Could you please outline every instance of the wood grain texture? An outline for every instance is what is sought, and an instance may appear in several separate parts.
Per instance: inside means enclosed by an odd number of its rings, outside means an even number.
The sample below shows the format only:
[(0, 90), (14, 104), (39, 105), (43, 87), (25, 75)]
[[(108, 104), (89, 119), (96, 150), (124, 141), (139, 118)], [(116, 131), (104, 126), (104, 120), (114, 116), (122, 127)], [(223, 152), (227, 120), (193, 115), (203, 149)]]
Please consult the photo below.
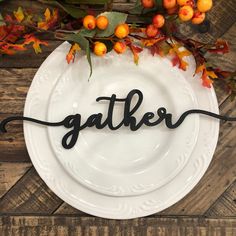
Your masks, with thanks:
[(69, 215), (84, 216), (88, 216), (88, 214), (86, 214), (86, 213), (76, 209), (68, 204), (64, 202), (63, 202), (53, 214), (56, 215)]
[(236, 182), (235, 180), (232, 184), (217, 200), (208, 210), (205, 215), (206, 215), (209, 217), (222, 217), (227, 216), (236, 217)]
[(6, 193), (28, 170), (32, 165), (31, 163), (1, 163), (0, 161), (0, 199)]
[[(162, 212), (149, 217), (132, 220), (107, 220), (90, 216), (66, 204), (51, 191), (42, 180), (31, 165), (24, 141), (22, 125), (19, 121), (9, 125), (10, 132), (0, 136), (0, 236), (11, 235), (81, 235), (138, 235), (142, 236), (161, 235), (177, 235), (181, 236), (188, 235), (198, 236), (203, 235), (217, 235), (236, 236), (236, 153), (235, 124), (230, 122), (221, 124), (220, 135), (217, 149), (210, 167), (198, 185), (180, 202)], [(43, 53), (36, 55), (30, 50), (19, 55), (9, 56), (0, 56), (0, 120), (10, 115), (22, 114), (26, 95), (31, 82), (38, 68), (44, 60), (61, 42), (53, 40), (52, 35), (41, 35), (45, 40), (49, 41), (49, 47), (43, 47)], [(223, 57), (214, 55), (208, 55), (214, 64), (226, 69), (235, 70), (236, 48), (236, 0), (215, 0), (213, 10), (207, 14), (207, 18), (211, 22), (210, 29), (207, 33), (202, 34), (198, 33), (199, 27), (183, 24), (181, 31), (186, 36), (207, 42), (214, 41), (217, 37), (222, 37), (230, 42), (231, 52)], [(33, 8), (35, 12), (43, 12), (46, 7), (36, 1), (23, 0), (19, 1), (9, 0), (1, 4), (1, 11), (11, 12), (17, 8), (19, 4), (23, 7)], [(236, 103), (227, 99), (228, 95), (224, 93), (222, 89), (218, 87), (216, 91), (222, 114), (232, 115), (236, 116)], [(122, 10), (127, 10), (133, 6), (135, 0), (114, 0), (113, 9)], [(129, 17), (130, 22), (142, 22), (143, 18)]]
[[(213, 66), (221, 68), (222, 70), (235, 71), (236, 69), (236, 65), (235, 61), (236, 57), (236, 21), (229, 29), (221, 38), (225, 40), (229, 43), (230, 52), (222, 56), (223, 55), (217, 54), (210, 54), (210, 53), (206, 55), (206, 58), (209, 59)], [(235, 18), (236, 20), (236, 15)]]
[(35, 54), (33, 50), (31, 49), (25, 51), (11, 56), (7, 55), (4, 55), (0, 54), (0, 68), (38, 68), (52, 51), (63, 42), (59, 41), (53, 40), (48, 40), (46, 37), (46, 40), (49, 44), (49, 46), (42, 46), (42, 53), (38, 54)]
[(2, 236), (15, 235), (53, 235), (57, 236), (60, 235), (83, 236), (87, 235), (96, 236), (100, 235), (121, 236), (156, 236), (160, 235), (165, 236), (169, 236), (171, 235), (182, 236), (223, 235), (228, 236), (234, 236), (236, 232), (236, 219), (215, 219), (193, 218), (145, 218), (130, 220), (123, 220), (123, 221), (100, 219), (93, 217), (50, 217), (30, 216), (26, 217), (20, 216), (4, 216), (0, 218), (0, 230)]
[(17, 185), (13, 186), (2, 198), (0, 201), (0, 214), (30, 214), (34, 213), (41, 214), (49, 214), (53, 212), (63, 201), (58, 197), (49, 189), (36, 172), (36, 171), (32, 166), (29, 171), (18, 181)]
[[(32, 80), (37, 70), (38, 69), (33, 69), (0, 69), (0, 78), (1, 82), (0, 87), (0, 120), (1, 120), (9, 116), (18, 115), (22, 115), (23, 113), (24, 106), (26, 95)], [(8, 125), (10, 132), (0, 135), (0, 146), (1, 150), (0, 161), (10, 161), (21, 162), (19, 161), (29, 162), (29, 157), (26, 148), (24, 139), (23, 132), (22, 122), (16, 123)]]

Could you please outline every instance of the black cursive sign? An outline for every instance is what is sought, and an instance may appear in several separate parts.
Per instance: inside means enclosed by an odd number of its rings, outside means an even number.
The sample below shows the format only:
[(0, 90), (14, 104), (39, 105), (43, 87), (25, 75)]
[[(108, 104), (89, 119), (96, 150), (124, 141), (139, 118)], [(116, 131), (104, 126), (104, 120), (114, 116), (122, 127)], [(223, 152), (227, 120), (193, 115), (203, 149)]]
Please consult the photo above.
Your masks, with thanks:
[[(98, 102), (104, 100), (109, 101), (108, 109), (108, 113), (106, 119), (102, 123), (103, 114), (99, 113), (93, 114), (88, 117), (85, 123), (81, 124), (81, 114), (70, 115), (66, 117), (62, 121), (58, 122), (48, 122), (28, 117), (18, 116), (13, 117), (9, 117), (3, 120), (0, 124), (0, 132), (7, 132), (6, 126), (9, 122), (17, 120), (23, 120), (33, 122), (41, 125), (50, 126), (63, 126), (71, 130), (63, 136), (62, 141), (62, 146), (66, 149), (71, 149), (76, 143), (79, 136), (80, 131), (86, 128), (91, 127), (95, 127), (98, 129), (102, 129), (107, 126), (111, 130), (116, 130), (124, 126), (129, 127), (131, 131), (136, 131), (143, 125), (151, 127), (159, 124), (164, 121), (167, 127), (171, 129), (178, 128), (176, 127), (180, 126), (187, 116), (191, 114), (201, 114), (209, 116), (218, 119), (226, 121), (236, 121), (236, 117), (229, 117), (216, 114), (208, 111), (196, 109), (189, 110), (183, 113), (175, 123), (173, 123), (172, 118), (172, 114), (167, 112), (166, 108), (162, 107), (157, 110), (156, 114), (152, 112), (146, 112), (143, 116), (138, 122), (134, 115), (142, 103), (143, 99), (143, 95), (141, 91), (137, 89), (134, 89), (129, 92), (126, 98), (117, 98), (115, 94), (110, 97), (99, 97), (95, 100)], [(116, 102), (124, 102), (124, 116), (122, 121), (117, 125), (115, 127), (112, 120), (114, 107)], [(136, 104), (131, 108), (131, 104), (132, 100), (135, 95), (138, 96)]]

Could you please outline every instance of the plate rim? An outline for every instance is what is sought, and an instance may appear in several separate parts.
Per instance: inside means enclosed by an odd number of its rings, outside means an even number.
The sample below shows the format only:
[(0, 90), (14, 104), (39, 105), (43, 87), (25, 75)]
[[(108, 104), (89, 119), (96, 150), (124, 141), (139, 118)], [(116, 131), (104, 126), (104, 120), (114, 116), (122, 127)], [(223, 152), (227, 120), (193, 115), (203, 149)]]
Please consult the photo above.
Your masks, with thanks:
[[(24, 122), (24, 131), (25, 139), (28, 151), (29, 151), (30, 157), (37, 171), (41, 178), (45, 181), (49, 188), (53, 190), (56, 194), (66, 202), (75, 207), (76, 208), (88, 213), (89, 214), (91, 214), (102, 217), (114, 219), (129, 219), (152, 214), (157, 212), (157, 210), (155, 209), (150, 210), (144, 214), (137, 213), (133, 212), (132, 214), (128, 215), (113, 215), (109, 213), (102, 213), (97, 210), (96, 212), (96, 210), (92, 212), (85, 207), (84, 208), (81, 204), (78, 208), (78, 204), (76, 205), (74, 201), (70, 199), (66, 199), (65, 195), (59, 190), (57, 186), (53, 184), (50, 180), (44, 173), (40, 166), (37, 165), (36, 159), (33, 158), (33, 152), (31, 149), (29, 141), (27, 132), (28, 130), (26, 122)], [(211, 146), (212, 146), (209, 155), (211, 157), (205, 165), (204, 168), (202, 168), (191, 187), (185, 187), (183, 192), (182, 190), (182, 196), (177, 195), (177, 200), (173, 198), (169, 200), (168, 204), (166, 203), (162, 205), (162, 210), (175, 203), (181, 199), (194, 188), (201, 178), (205, 172), (209, 165), (216, 147), (219, 133), (219, 123), (218, 121), (215, 132), (217, 135), (214, 136), (214, 139)], [(217, 101), (214, 89), (212, 88), (210, 91), (211, 96), (213, 100), (212, 102), (214, 106), (215, 112), (219, 112), (218, 107)], [(24, 114), (28, 113), (27, 112), (27, 106), (29, 102), (27, 102), (30, 92), (30, 88), (28, 92), (24, 110)], [(39, 76), (41, 71), (43, 67), (46, 63), (47, 59), (46, 59), (39, 69), (35, 76)], [(56, 50), (64, 45), (68, 44), (66, 43), (61, 44)], [(51, 58), (54, 52), (54, 50), (50, 55)]]

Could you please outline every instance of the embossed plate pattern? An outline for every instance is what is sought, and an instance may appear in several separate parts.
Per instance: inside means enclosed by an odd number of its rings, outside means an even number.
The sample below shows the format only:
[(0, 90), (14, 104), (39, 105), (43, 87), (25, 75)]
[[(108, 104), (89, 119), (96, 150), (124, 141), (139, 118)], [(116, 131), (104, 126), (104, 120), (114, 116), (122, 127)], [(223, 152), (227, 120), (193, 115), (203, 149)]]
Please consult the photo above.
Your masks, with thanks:
[[(182, 170), (192, 152), (197, 140), (199, 125), (199, 115), (189, 116), (178, 129), (171, 130), (165, 127), (164, 123), (153, 128), (142, 126), (137, 132), (131, 132), (126, 126), (114, 132), (108, 129), (99, 130), (93, 127), (81, 131), (75, 147), (71, 150), (62, 149), (61, 138), (65, 133), (65, 127), (56, 128), (48, 127), (50, 141), (56, 156), (68, 173), (81, 183), (95, 191), (105, 194), (116, 196), (127, 196), (143, 194), (158, 188), (170, 181)], [(174, 120), (187, 110), (198, 106), (194, 91), (181, 73), (164, 65), (170, 60), (152, 56), (149, 51), (145, 49), (137, 67), (133, 62), (130, 53), (119, 56), (113, 51), (104, 58), (93, 57), (93, 75), (88, 83), (88, 73), (81, 73), (87, 65), (87, 60), (83, 57), (78, 58), (63, 74), (52, 92), (48, 108), (48, 120), (61, 120), (68, 115), (78, 113), (82, 114), (82, 123), (84, 123), (87, 117), (94, 113), (103, 113), (106, 117), (108, 102), (94, 102), (98, 96), (110, 96), (114, 93), (119, 97), (125, 97), (133, 88), (141, 90), (144, 95), (143, 103), (135, 114), (139, 121), (145, 112), (150, 111), (154, 112), (161, 106), (166, 107), (168, 111), (174, 114)], [(117, 124), (122, 120), (124, 104), (116, 103), (112, 121)]]
[[(199, 131), (197, 141), (191, 156), (181, 172), (171, 181), (151, 192), (137, 196), (116, 197), (112, 196), (107, 196), (90, 190), (71, 177), (55, 156), (50, 144), (47, 133), (47, 128), (37, 125), (24, 122), (24, 131), (27, 148), (33, 163), (39, 174), (49, 187), (62, 199), (74, 207), (90, 214), (106, 218), (121, 219), (127, 219), (149, 215), (162, 210), (168, 207), (176, 202), (186, 195), (198, 182), (205, 172), (212, 158), (217, 143), (219, 128), (219, 122), (208, 117), (199, 117)], [(63, 73), (67, 68), (65, 58), (69, 45), (65, 42), (51, 54), (42, 65), (35, 76), (27, 96), (25, 107), (24, 115), (34, 117), (40, 119), (47, 120), (47, 115), (48, 103), (52, 91)], [(208, 90), (203, 88), (198, 79), (191, 76), (194, 70), (193, 58), (188, 58), (190, 65), (189, 71), (182, 73), (195, 93), (199, 109), (203, 109), (218, 113), (218, 107), (216, 97), (213, 89)], [(171, 63), (165, 65), (171, 67)], [(89, 68), (84, 67), (85, 71)]]

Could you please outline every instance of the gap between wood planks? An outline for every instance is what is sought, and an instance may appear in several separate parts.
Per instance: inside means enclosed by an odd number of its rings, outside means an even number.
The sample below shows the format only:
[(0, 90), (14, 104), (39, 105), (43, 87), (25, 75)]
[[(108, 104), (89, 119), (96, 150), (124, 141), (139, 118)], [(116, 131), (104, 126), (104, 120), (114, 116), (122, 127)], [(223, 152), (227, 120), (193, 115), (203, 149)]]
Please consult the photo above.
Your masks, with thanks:
[[(225, 98), (220, 104), (220, 108), (221, 106), (222, 105), (227, 101), (228, 101), (228, 99), (230, 98), (226, 97)], [(229, 27), (232, 27), (234, 23), (233, 23), (224, 31), (228, 31), (227, 30), (231, 28)], [(33, 168), (31, 167), (24, 175), (25, 175), (29, 172), (28, 171), (31, 171), (29, 170)], [(216, 202), (224, 193), (215, 201)], [(15, 183), (16, 185), (17, 183), (21, 178)], [(60, 204), (61, 205), (57, 208), (61, 208), (59, 207), (64, 203)], [(58, 209), (56, 209), (52, 212), (54, 212)], [(32, 68), (32, 67), (26, 67), (28, 68)], [(212, 206), (214, 203), (210, 206), (212, 207)], [(220, 38), (222, 36), (221, 34)], [(13, 184), (12, 188), (14, 186)], [(33, 69), (34, 68), (36, 67), (33, 67)], [(66, 216), (68, 216), (67, 214)]]

